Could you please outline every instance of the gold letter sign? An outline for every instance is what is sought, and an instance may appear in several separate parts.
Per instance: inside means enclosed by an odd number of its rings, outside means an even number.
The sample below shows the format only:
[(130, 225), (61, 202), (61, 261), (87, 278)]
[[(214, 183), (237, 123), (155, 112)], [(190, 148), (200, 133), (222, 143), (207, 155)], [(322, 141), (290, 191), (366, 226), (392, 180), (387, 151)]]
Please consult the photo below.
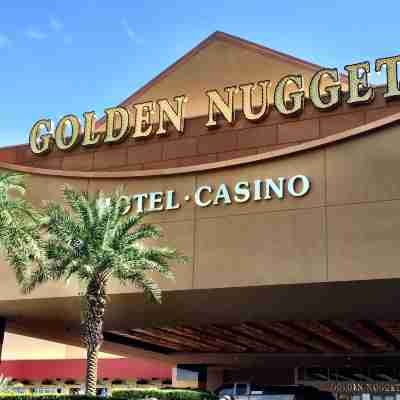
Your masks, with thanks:
[[(268, 79), (239, 84), (230, 83), (229, 87), (207, 90), (205, 94), (208, 107), (200, 113), (197, 108), (202, 102), (196, 97), (196, 116), (207, 116), (205, 126), (210, 129), (218, 127), (220, 121), (233, 125), (240, 112), (245, 120), (255, 123), (267, 118), (273, 106), (281, 114), (288, 117), (295, 116), (303, 112), (306, 98), (313, 107), (320, 111), (330, 111), (339, 106), (344, 98), (349, 105), (365, 104), (374, 101), (376, 89), (369, 84), (371, 67), (369, 61), (345, 65), (346, 74), (340, 74), (336, 68), (315, 70), (312, 77), (295, 74), (284, 76), (276, 83), (274, 93), (270, 93), (274, 87)], [(151, 100), (147, 99), (135, 104), (124, 103), (124, 105), (105, 109), (105, 117), (96, 122), (96, 114), (92, 111), (83, 113), (83, 123), (74, 115), (67, 115), (60, 119), (54, 131), (51, 119), (41, 119), (34, 124), (29, 135), (29, 142), (32, 153), (42, 156), (55, 148), (60, 151), (70, 151), (79, 144), (85, 147), (97, 146), (104, 143), (109, 145), (120, 143), (129, 137), (133, 140), (140, 140), (157, 136), (163, 137), (175, 132), (183, 135), (185, 124), (185, 114), (189, 100), (187, 95), (174, 96), (173, 101), (166, 98)], [(400, 99), (399, 69), (400, 55), (375, 60), (375, 73), (386, 72), (386, 87), (383, 97), (387, 100)]]

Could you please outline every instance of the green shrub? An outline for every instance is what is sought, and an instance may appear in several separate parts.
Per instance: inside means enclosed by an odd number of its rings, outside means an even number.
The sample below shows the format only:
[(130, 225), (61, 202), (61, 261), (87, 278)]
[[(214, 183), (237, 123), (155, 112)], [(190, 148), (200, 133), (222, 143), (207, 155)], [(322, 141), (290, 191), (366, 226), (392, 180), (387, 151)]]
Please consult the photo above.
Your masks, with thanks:
[(147, 398), (156, 398), (159, 400), (215, 400), (218, 398), (211, 393), (207, 391), (194, 390), (180, 389), (131, 389), (127, 390), (114, 390), (111, 396), (117, 400), (123, 399), (128, 400), (137, 400)]
[(8, 400), (31, 400), (29, 399), (36, 400), (93, 400), (97, 398), (93, 396), (80, 395), (46, 394), (18, 394), (7, 392), (9, 393), (0, 393), (0, 398), (5, 398)]

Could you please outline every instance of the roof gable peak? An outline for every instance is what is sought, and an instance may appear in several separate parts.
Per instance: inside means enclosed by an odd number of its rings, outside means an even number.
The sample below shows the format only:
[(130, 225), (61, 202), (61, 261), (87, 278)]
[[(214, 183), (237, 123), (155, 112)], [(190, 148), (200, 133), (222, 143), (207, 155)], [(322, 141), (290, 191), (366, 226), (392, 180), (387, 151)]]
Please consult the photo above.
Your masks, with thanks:
[(241, 38), (221, 31), (215, 31), (196, 46), (159, 74), (118, 105), (123, 106), (134, 103), (135, 99), (142, 95), (149, 89), (172, 73), (180, 66), (192, 59), (195, 55), (216, 41), (224, 41), (236, 46), (249, 49), (250, 50), (266, 56), (275, 58), (290, 64), (297, 65), (303, 68), (309, 69), (311, 71), (317, 71), (323, 67), (292, 56), (269, 48), (264, 46)]

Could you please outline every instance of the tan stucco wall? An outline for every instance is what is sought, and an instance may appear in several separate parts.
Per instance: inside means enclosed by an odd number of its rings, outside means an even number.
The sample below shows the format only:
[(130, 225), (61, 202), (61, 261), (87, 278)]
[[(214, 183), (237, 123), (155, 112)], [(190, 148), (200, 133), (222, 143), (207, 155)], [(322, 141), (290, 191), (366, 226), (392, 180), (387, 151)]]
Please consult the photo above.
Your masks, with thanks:
[[(43, 360), (48, 359), (83, 359), (86, 357), (86, 353), (84, 349), (79, 347), (71, 346), (53, 342), (10, 333), (6, 332), (2, 349), (2, 360), (30, 360), (39, 359)], [(105, 358), (114, 358), (118, 356), (106, 353), (100, 353), (98, 357)]]
[[(174, 246), (192, 259), (187, 265), (179, 266), (176, 282), (162, 282), (162, 287), (168, 290), (185, 290), (260, 285), (271, 285), (400, 277), (397, 261), (400, 256), (400, 249), (397, 243), (400, 232), (400, 180), (398, 176), (400, 153), (400, 126), (391, 126), (361, 137), (281, 158), (207, 172), (161, 177), (118, 179), (67, 179), (37, 175), (30, 178), (29, 197), (37, 204), (43, 200), (60, 198), (60, 186), (67, 182), (77, 187), (94, 191), (100, 189), (107, 191), (123, 183), (130, 194), (152, 191), (176, 190), (182, 209), (151, 214), (147, 220), (161, 225), (164, 230), (163, 244)], [(303, 198), (250, 202), (245, 204), (219, 205), (202, 209), (194, 206), (194, 202), (183, 202), (183, 195), (192, 194), (195, 187), (206, 184), (216, 187), (223, 182), (231, 186), (237, 181), (306, 174), (312, 182), (311, 191)], [(59, 297), (78, 294), (78, 285), (72, 282), (68, 287), (61, 283), (43, 286), (32, 294), (32, 298)], [(11, 270), (3, 262), (0, 300), (21, 299)], [(131, 292), (135, 289), (112, 284), (111, 293)]]

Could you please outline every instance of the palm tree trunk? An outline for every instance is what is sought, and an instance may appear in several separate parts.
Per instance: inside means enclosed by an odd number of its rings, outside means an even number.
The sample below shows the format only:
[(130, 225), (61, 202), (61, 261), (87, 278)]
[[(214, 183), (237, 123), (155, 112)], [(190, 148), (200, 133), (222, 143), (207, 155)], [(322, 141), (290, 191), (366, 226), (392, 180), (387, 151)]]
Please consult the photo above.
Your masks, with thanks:
[(86, 388), (86, 395), (96, 395), (97, 379), (97, 368), (98, 352), (103, 342), (103, 335), (102, 331), (103, 327), (106, 299), (105, 287), (100, 280), (100, 282), (94, 280), (89, 283), (85, 297), (85, 303), (82, 322), (83, 328), (83, 340), (87, 350)]
[(87, 395), (96, 396), (97, 382), (97, 371), (98, 353), (96, 350), (88, 349), (87, 352), (87, 358), (86, 381), (86, 393)]

